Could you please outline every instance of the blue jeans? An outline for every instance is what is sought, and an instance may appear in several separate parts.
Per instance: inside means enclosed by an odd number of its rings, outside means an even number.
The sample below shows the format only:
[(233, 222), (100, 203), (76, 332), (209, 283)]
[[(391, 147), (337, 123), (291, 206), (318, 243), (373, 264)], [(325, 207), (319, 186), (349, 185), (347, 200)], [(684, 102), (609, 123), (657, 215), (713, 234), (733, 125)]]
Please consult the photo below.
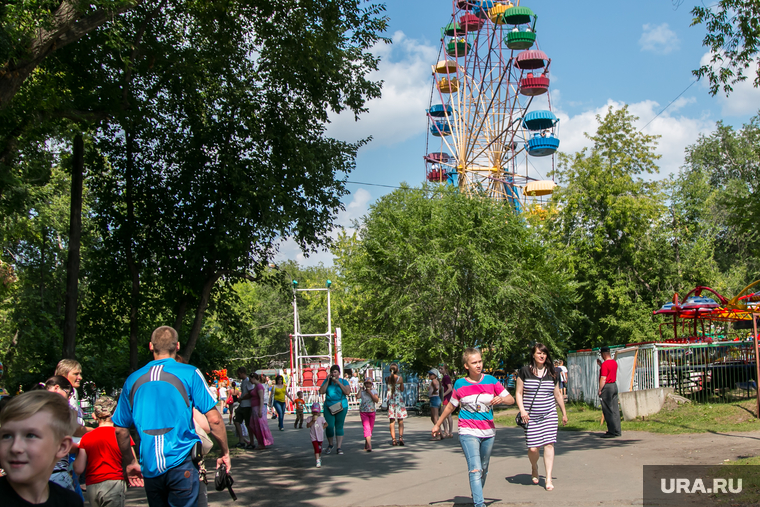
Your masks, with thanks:
[(285, 402), (281, 402), (276, 400), (274, 402), (274, 408), (278, 415), (278, 426), (282, 430), (284, 422)]
[(199, 496), (199, 477), (198, 470), (188, 456), (182, 463), (159, 476), (152, 478), (144, 478), (145, 491), (150, 507), (197, 507)]
[(484, 507), (483, 487), (486, 481), (490, 457), (495, 438), (481, 438), (470, 435), (460, 435), (459, 438), (462, 449), (465, 455), (469, 472), (469, 478), (471, 491), (474, 507)]

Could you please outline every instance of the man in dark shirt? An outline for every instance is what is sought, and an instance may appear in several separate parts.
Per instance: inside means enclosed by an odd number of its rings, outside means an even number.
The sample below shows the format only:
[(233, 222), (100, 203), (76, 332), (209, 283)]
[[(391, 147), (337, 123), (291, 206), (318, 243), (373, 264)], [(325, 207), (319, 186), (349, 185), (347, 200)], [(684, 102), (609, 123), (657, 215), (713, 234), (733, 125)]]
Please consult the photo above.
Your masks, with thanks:
[(617, 363), (611, 358), (610, 349), (606, 346), (601, 348), (602, 361), (600, 363), (599, 395), (601, 399), (601, 404), (603, 413), (607, 426), (607, 431), (601, 438), (613, 438), (621, 436), (621, 426), (618, 399), (618, 391), (616, 383), (616, 379), (618, 367)]

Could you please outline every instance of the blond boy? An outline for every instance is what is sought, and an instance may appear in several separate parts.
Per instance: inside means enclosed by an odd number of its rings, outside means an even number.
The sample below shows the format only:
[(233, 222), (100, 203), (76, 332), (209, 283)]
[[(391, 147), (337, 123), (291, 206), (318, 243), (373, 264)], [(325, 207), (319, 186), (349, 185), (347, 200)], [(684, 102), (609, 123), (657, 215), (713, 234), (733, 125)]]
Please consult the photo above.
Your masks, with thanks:
[(63, 397), (55, 393), (42, 390), (37, 390), (24, 393), (12, 399), (0, 414), (0, 466), (6, 471), (6, 477), (0, 477), (0, 495), (4, 507), (26, 506), (30, 504), (49, 506), (83, 506), (83, 500), (75, 493), (48, 481), (55, 464), (69, 453), (72, 443), (72, 434), (76, 425), (76, 416)]

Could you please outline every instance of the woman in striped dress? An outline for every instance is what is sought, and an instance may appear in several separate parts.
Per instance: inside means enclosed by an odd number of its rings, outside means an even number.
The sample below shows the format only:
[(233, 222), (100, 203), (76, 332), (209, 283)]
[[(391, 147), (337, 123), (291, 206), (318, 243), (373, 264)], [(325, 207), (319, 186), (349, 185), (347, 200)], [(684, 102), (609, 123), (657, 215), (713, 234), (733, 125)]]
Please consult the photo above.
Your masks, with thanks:
[(552, 474), (554, 455), (554, 444), (557, 439), (558, 424), (556, 405), (560, 406), (563, 426), (568, 422), (562, 394), (559, 388), (559, 372), (555, 371), (547, 346), (537, 342), (531, 349), (531, 363), (520, 370), (516, 387), (516, 399), (522, 419), (527, 425), (525, 432), (529, 458), (531, 465), (531, 473), (533, 484), (539, 484), (538, 464), (540, 448), (544, 448), (544, 460), (546, 471), (545, 486), (546, 490), (553, 490)]

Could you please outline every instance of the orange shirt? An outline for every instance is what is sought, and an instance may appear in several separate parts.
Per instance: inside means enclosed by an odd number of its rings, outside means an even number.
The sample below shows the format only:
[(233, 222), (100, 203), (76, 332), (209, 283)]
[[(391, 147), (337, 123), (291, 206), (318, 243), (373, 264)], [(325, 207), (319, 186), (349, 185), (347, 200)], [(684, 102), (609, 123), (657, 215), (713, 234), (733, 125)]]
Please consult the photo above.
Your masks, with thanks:
[(296, 412), (303, 412), (305, 404), (305, 402), (302, 398), (298, 398), (294, 400), (294, 402), (296, 406)]

